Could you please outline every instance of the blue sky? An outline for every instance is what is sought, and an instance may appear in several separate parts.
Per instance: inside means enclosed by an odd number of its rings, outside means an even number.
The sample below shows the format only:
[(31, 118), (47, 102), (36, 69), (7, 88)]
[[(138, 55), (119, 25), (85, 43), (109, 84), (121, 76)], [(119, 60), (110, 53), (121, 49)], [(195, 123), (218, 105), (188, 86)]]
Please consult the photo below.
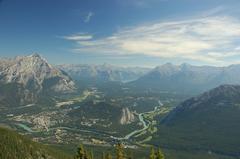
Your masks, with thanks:
[(197, 65), (217, 65), (219, 66), (240, 63), (240, 16), (239, 12), (240, 4), (240, 0), (129, 0), (22, 0), (0, 0), (0, 57), (12, 57), (18, 55), (25, 55), (37, 52), (54, 64), (71, 63), (84, 63), (99, 64), (106, 63), (127, 66), (146, 66), (151, 67), (168, 62), (179, 64), (184, 62)]

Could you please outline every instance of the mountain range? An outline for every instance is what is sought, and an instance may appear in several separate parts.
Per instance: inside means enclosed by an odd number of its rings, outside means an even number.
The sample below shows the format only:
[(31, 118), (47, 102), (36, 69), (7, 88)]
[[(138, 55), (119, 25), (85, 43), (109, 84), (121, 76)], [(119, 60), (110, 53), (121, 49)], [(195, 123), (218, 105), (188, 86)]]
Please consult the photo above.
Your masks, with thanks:
[(151, 89), (161, 91), (175, 92), (180, 93), (197, 94), (213, 88), (223, 84), (240, 84), (240, 76), (238, 76), (240, 73), (240, 65), (232, 65), (225, 67), (203, 66), (195, 66), (187, 64), (178, 65), (174, 65), (170, 63), (168, 63), (157, 67), (152, 70), (138, 79), (129, 83), (130, 86), (137, 88), (147, 89)]
[[(64, 121), (66, 125), (70, 124), (75, 128), (88, 128), (89, 130), (104, 131), (119, 136), (127, 132), (131, 132), (142, 127), (138, 123), (137, 112), (128, 105), (134, 104), (128, 101), (141, 98), (140, 103), (144, 103), (144, 107), (150, 106), (145, 95), (138, 97), (137, 92), (143, 90), (154, 90), (158, 93), (157, 98), (162, 96), (161, 92), (164, 91), (175, 93), (186, 93), (192, 95), (201, 93), (201, 94), (182, 102), (167, 114), (156, 116), (156, 133), (151, 134), (152, 139), (145, 142), (147, 143), (169, 149), (194, 152), (201, 151), (207, 152), (207, 154), (221, 154), (225, 156), (240, 157), (240, 142), (239, 138), (240, 130), (240, 85), (240, 65), (233, 65), (225, 67), (201, 66), (193, 66), (188, 64), (176, 65), (168, 63), (157, 67), (151, 70), (147, 68), (124, 68), (107, 65), (61, 65), (55, 66), (51, 65), (43, 58), (37, 54), (0, 60), (0, 110), (4, 110), (11, 106), (15, 106), (26, 105), (36, 103), (40, 100), (47, 101), (59, 95), (70, 95), (78, 92), (79, 86), (84, 85), (84, 82), (95, 82), (102, 86), (109, 88), (110, 92), (106, 93), (95, 87), (92, 87), (87, 89), (91, 95), (84, 100), (81, 97), (69, 99), (76, 99), (77, 103), (66, 105), (60, 108), (54, 106), (54, 111), (58, 113), (54, 118), (59, 117), (59, 113), (64, 116)], [(24, 151), (32, 146), (32, 142), (28, 141), (23, 145)], [(116, 87), (112, 82), (122, 83)], [(1, 133), (8, 133), (8, 130), (0, 130)], [(17, 142), (19, 139), (25, 142), (23, 138), (17, 136)], [(65, 97), (62, 103), (69, 103)], [(39, 153), (48, 151), (43, 148)], [(48, 116), (46, 108), (44, 114)], [(11, 114), (13, 109), (8, 109)], [(118, 90), (123, 90), (128, 93), (125, 93)], [(113, 94), (114, 91), (120, 94)], [(2, 148), (5, 149), (3, 143)], [(47, 111), (52, 111), (52, 108)]]
[(85, 86), (90, 83), (120, 82), (132, 89), (143, 90), (154, 90), (159, 92), (163, 91), (175, 93), (188, 94), (192, 95), (200, 93), (223, 84), (240, 84), (240, 76), (237, 75), (240, 73), (240, 65), (232, 65), (225, 67), (203, 66), (195, 66), (187, 64), (175, 65), (168, 63), (158, 66), (153, 69), (141, 67), (119, 67), (107, 64), (99, 65), (89, 65), (85, 64), (73, 65), (67, 64), (54, 66), (50, 64), (38, 54), (34, 54), (27, 56), (20, 56), (10, 59), (0, 59), (0, 91), (1, 103), (6, 103), (10, 102), (14, 105), (20, 103), (21, 105), (31, 103), (38, 100), (39, 96), (49, 94), (65, 94), (74, 93), (77, 89), (78, 86)]
[(94, 65), (82, 64), (74, 65), (64, 64), (66, 65), (61, 65), (57, 66), (57, 67), (66, 72), (74, 79), (77, 80), (81, 80), (97, 82), (117, 81), (122, 82), (128, 82), (133, 81), (137, 79), (142, 76), (150, 70), (149, 68), (139, 67), (119, 67), (107, 64), (99, 65)]

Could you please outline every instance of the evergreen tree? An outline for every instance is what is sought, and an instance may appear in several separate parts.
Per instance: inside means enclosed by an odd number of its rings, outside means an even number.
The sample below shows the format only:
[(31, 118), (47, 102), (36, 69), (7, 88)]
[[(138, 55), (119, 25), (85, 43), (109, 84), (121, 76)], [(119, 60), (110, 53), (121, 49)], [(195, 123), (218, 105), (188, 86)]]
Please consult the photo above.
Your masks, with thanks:
[(165, 159), (164, 155), (161, 150), (160, 147), (157, 152), (156, 159)]
[(77, 152), (77, 153), (74, 158), (77, 159), (85, 159), (85, 151), (83, 145), (82, 144), (78, 147)]
[(90, 155), (85, 149), (84, 154), (84, 155), (83, 159), (90, 159)]
[(105, 153), (103, 151), (102, 155), (102, 159), (107, 159), (105, 157)]
[(116, 150), (116, 159), (124, 159), (124, 153), (123, 146), (120, 142), (118, 145), (117, 143)]
[(149, 159), (156, 159), (155, 151), (153, 147), (152, 146), (150, 154)]
[(94, 155), (92, 150), (90, 153), (90, 159), (94, 159)]
[(105, 159), (112, 159), (112, 155), (109, 153), (108, 152)]
[(128, 157), (126, 158), (129, 159), (133, 159), (133, 157), (134, 159), (133, 154), (131, 150), (130, 153)]

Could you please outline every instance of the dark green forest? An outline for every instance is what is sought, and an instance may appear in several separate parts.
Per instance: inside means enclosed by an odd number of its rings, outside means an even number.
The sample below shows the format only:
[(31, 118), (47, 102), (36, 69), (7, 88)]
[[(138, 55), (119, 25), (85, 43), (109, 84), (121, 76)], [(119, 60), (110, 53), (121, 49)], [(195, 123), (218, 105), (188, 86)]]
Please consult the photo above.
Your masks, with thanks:
[[(102, 156), (95, 156), (94, 153), (94, 149), (85, 148), (81, 143), (80, 146), (76, 148), (76, 153), (74, 154), (68, 154), (62, 151), (47, 145), (44, 145), (33, 141), (27, 137), (19, 134), (12, 130), (5, 128), (0, 128), (0, 159), (101, 159), (132, 159), (137, 158), (132, 155), (132, 153), (126, 153), (123, 144), (120, 143), (115, 145), (112, 149), (114, 149), (115, 153), (107, 152), (102, 152)], [(152, 147), (148, 158), (151, 159), (164, 159), (164, 155), (160, 149), (156, 150)]]

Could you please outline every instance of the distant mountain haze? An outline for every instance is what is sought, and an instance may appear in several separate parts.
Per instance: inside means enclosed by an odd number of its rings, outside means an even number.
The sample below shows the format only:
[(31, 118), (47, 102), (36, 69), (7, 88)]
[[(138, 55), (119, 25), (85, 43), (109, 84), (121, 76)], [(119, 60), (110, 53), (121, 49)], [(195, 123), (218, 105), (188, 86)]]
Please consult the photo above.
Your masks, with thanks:
[(64, 64), (66, 65), (61, 65), (57, 66), (58, 68), (63, 70), (69, 74), (70, 76), (76, 80), (89, 80), (102, 82), (111, 81), (127, 82), (136, 80), (140, 77), (147, 73), (147, 72), (151, 70), (150, 68), (138, 67), (119, 67), (112, 65), (106, 64), (100, 65), (96, 65), (80, 64), (76, 65)]
[(130, 82), (129, 85), (136, 88), (151, 89), (163, 91), (186, 93), (192, 93), (197, 94), (223, 84), (240, 84), (240, 65), (233, 65), (226, 67), (202, 66), (195, 66), (187, 64), (178, 65), (174, 65), (170, 63), (165, 64), (155, 68), (145, 75), (141, 77), (135, 81)]
[[(233, 65), (226, 67), (202, 66), (194, 66), (185, 63), (181, 65), (174, 65), (170, 63), (165, 64), (152, 69), (141, 67), (119, 67), (107, 64), (99, 65), (91, 65), (83, 64), (75, 65), (67, 64), (55, 66), (51, 65), (43, 58), (37, 54), (33, 54), (28, 56), (21, 56), (11, 59), (0, 59), (0, 82), (1, 86), (0, 89), (4, 90), (8, 89), (10, 95), (18, 97), (20, 96), (19, 101), (21, 99), (20, 103), (29, 103), (36, 100), (40, 94), (52, 93), (55, 94), (66, 94), (75, 92), (79, 85), (85, 85), (85, 82), (93, 82), (98, 83), (115, 81), (125, 83), (125, 85), (133, 89), (144, 90), (166, 91), (167, 92), (187, 94), (197, 94), (223, 84), (240, 84), (240, 65)], [(7, 91), (1, 91), (2, 97), (7, 96)], [(18, 90), (13, 93), (10, 89)], [(78, 85), (74, 84), (78, 80)]]

